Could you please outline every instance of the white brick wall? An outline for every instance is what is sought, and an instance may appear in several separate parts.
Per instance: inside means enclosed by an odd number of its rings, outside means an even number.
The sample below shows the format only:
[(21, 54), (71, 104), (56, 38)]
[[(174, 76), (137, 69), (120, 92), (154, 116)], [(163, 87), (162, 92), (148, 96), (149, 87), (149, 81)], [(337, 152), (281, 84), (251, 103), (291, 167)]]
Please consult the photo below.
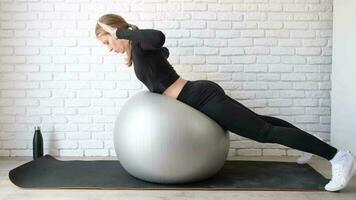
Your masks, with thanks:
[[(226, 93), (259, 114), (275, 116), (286, 120), (310, 133), (318, 135), (328, 142), (330, 137), (330, 84), (332, 41), (332, 0), (189, 0), (183, 1), (173, 0), (113, 1), (85, 0), (77, 1), (59, 0), (54, 2), (42, 0), (34, 1), (10, 0), (1, 0), (0, 6), (0, 156), (32, 156), (33, 127), (37, 125), (41, 125), (45, 144), (45, 152), (58, 156), (115, 156), (112, 140), (113, 125), (117, 112), (125, 101), (135, 93), (146, 88), (135, 76), (132, 68), (126, 69), (123, 56), (108, 53), (106, 48), (95, 38), (94, 31), (95, 22), (104, 13), (116, 13), (122, 15), (129, 22), (137, 25), (141, 28), (153, 28), (162, 30), (166, 35), (166, 44), (171, 53), (169, 60), (180, 75), (188, 80), (207, 79), (215, 81), (225, 89)], [(230, 132), (231, 144), (229, 155), (298, 155), (298, 151), (276, 144), (258, 143)]]

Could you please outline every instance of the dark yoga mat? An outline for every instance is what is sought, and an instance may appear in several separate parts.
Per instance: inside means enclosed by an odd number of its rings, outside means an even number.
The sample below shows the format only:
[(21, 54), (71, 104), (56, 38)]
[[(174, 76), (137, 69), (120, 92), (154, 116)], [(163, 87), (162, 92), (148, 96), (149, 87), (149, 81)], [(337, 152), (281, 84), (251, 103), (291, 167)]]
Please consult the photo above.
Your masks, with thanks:
[(58, 160), (48, 154), (43, 157), (33, 160), (13, 169), (9, 173), (9, 178), (15, 185), (25, 188), (51, 189), (55, 188), (90, 189), (137, 189), (141, 190), (148, 189), (155, 190), (159, 189), (208, 190), (269, 190), (314, 191), (324, 191), (324, 186), (329, 180), (325, 178), (315, 170), (309, 164), (300, 165), (296, 163), (286, 162), (264, 161), (238, 161), (226, 160), (222, 169), (214, 176), (202, 181), (185, 184), (160, 184), (144, 181), (134, 177), (127, 173), (121, 165), (119, 161), (113, 160), (97, 160), (93, 161), (75, 160), (64, 161)]

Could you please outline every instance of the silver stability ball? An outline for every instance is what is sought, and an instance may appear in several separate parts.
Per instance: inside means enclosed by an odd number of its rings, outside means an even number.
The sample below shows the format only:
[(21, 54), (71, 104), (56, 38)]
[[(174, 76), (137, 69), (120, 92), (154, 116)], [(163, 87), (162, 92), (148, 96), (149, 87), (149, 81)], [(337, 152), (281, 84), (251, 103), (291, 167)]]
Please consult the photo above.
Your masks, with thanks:
[(114, 143), (115, 151), (122, 166), (128, 173), (137, 178), (154, 183), (162, 183), (171, 184), (186, 183), (204, 180), (216, 174), (223, 166), (228, 154), (230, 143), (228, 131), (223, 129), (217, 122), (198, 110), (182, 102), (171, 97), (147, 91), (141, 91), (130, 98), (122, 107), (116, 119), (114, 129)]

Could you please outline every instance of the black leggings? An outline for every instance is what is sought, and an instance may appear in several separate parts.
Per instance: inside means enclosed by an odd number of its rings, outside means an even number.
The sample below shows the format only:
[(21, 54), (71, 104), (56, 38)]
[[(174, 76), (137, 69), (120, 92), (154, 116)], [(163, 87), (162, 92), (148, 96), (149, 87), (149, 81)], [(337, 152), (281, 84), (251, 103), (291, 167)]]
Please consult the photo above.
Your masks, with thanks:
[(263, 143), (276, 143), (302, 151), (311, 153), (322, 157), (328, 160), (332, 159), (338, 150), (314, 136), (296, 127), (288, 122), (278, 118), (269, 116), (259, 115), (225, 94), (224, 90), (215, 82), (207, 80), (197, 80), (193, 81), (188, 81), (184, 86), (176, 99), (204, 113), (219, 124), (223, 128), (241, 136)]

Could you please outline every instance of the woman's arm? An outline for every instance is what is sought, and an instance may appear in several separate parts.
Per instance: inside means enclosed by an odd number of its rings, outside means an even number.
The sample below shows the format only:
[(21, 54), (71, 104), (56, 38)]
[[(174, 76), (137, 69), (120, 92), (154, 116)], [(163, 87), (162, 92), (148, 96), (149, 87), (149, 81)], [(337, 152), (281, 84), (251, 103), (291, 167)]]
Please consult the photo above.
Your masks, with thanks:
[(118, 29), (117, 28), (116, 33), (117, 38), (122, 39), (126, 39), (134, 41), (137, 41), (140, 45), (142, 49), (147, 50), (153, 50), (161, 48), (165, 42), (165, 36), (162, 31), (157, 30), (153, 29), (140, 29), (136, 30), (124, 29)]

